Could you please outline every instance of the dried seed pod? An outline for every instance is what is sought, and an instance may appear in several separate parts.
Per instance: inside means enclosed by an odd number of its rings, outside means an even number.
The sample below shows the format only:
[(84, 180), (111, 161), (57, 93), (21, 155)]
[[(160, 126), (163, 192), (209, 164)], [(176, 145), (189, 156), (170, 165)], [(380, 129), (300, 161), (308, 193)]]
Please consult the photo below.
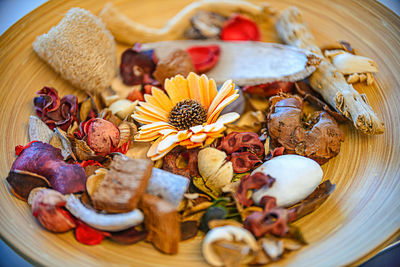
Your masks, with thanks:
[(256, 241), (252, 234), (245, 229), (239, 227), (228, 225), (230, 226), (217, 227), (208, 232), (202, 243), (202, 253), (208, 263), (214, 266), (231, 266), (227, 264), (230, 264), (239, 262), (243, 264), (249, 263), (253, 258), (259, 249)]
[(133, 142), (134, 137), (137, 132), (137, 128), (135, 124), (131, 122), (125, 121), (123, 121), (118, 127), (118, 128), (120, 132), (120, 140), (118, 146), (119, 147), (128, 142), (129, 141)]
[(85, 126), (87, 130), (87, 144), (97, 155), (104, 156), (112, 152), (114, 148), (117, 148), (119, 143), (120, 135), (118, 128), (112, 123), (106, 120), (98, 118), (89, 120)]

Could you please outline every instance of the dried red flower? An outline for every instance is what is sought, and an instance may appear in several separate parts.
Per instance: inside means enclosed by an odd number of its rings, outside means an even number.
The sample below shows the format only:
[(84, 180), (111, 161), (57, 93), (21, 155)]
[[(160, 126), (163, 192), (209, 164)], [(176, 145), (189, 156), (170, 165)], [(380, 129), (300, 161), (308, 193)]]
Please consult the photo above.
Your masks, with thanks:
[(260, 172), (258, 172), (251, 175), (247, 175), (243, 177), (240, 181), (240, 183), (235, 195), (237, 198), (240, 204), (246, 207), (250, 206), (253, 204), (253, 200), (248, 198), (247, 199), (247, 194), (248, 190), (255, 189), (259, 189), (264, 186), (266, 186), (271, 187), (275, 181), (275, 178)]
[(36, 93), (40, 96), (34, 97), (34, 104), (36, 113), (41, 120), (46, 123), (46, 124), (50, 129), (54, 129), (55, 127), (59, 127), (63, 130), (66, 131), (73, 121), (78, 121), (77, 117), (78, 107), (78, 98), (74, 95), (66, 95), (60, 101), (57, 91), (53, 88), (49, 87), (45, 87)]
[(286, 93), (288, 93), (292, 91), (294, 83), (290, 82), (286, 82), (276, 81), (278, 82), (274, 82), (257, 85), (251, 86), (244, 86), (242, 90), (247, 93), (257, 95), (268, 97), (270, 97), (276, 95), (281, 92)]
[(259, 237), (264, 235), (268, 233), (278, 236), (282, 236), (286, 235), (289, 231), (288, 223), (290, 220), (290, 213), (285, 209), (279, 208), (275, 208), (265, 212), (254, 212), (248, 216), (246, 218), (243, 222), (244, 228), (252, 232), (254, 236)]
[(254, 154), (250, 152), (246, 151), (247, 152), (236, 152), (231, 154), (231, 158), (230, 160), (232, 163), (233, 171), (236, 173), (243, 173), (248, 171), (253, 168), (256, 164), (262, 163), (262, 161)]
[(257, 134), (252, 132), (232, 132), (222, 139), (221, 143), (218, 147), (218, 149), (223, 150), (229, 154), (239, 151), (243, 149), (247, 149), (249, 150), (258, 156), (262, 156), (264, 151), (264, 147)]
[(189, 54), (191, 58), (195, 68), (197, 72), (202, 73), (206, 72), (213, 68), (218, 62), (220, 55), (220, 47), (216, 45), (210, 45), (208, 46), (195, 46), (191, 47), (186, 50)]
[(15, 146), (15, 152), (16, 156), (19, 156), (22, 152), (25, 149), (29, 147), (32, 143), (37, 142), (36, 140), (30, 142), (24, 146), (20, 145)]
[(243, 15), (238, 14), (234, 14), (232, 17), (227, 20), (222, 28), (221, 35), (221, 40), (240, 40), (257, 41), (261, 41), (261, 34), (259, 28), (255, 22), (249, 18)]
[(112, 235), (110, 233), (98, 230), (91, 227), (81, 221), (77, 220), (77, 226), (75, 230), (75, 236), (78, 242), (88, 245), (96, 245), (101, 243), (105, 237)]

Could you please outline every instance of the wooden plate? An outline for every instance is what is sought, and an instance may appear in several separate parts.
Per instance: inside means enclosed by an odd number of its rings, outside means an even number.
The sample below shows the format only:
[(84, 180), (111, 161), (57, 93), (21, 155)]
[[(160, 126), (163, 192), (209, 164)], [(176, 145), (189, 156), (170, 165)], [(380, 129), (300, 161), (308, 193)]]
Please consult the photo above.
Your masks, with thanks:
[[(372, 106), (386, 124), (386, 134), (379, 136), (364, 136), (355, 131), (349, 123), (343, 126), (347, 138), (339, 155), (324, 166), (325, 176), (337, 184), (336, 190), (324, 205), (315, 212), (296, 223), (303, 231), (310, 244), (299, 251), (290, 254), (275, 266), (307, 266), (355, 264), (371, 256), (396, 236), (400, 225), (400, 140), (400, 89), (400, 18), (376, 1), (327, 1), (311, 0), (307, 1), (271, 0), (272, 6), (280, 9), (295, 3), (301, 9), (320, 45), (337, 40), (347, 40), (357, 49), (358, 53), (375, 59), (381, 71), (376, 75), (377, 85), (358, 89), (367, 95)], [(36, 56), (31, 45), (37, 36), (44, 33), (57, 24), (69, 8), (79, 6), (97, 14), (108, 0), (93, 0), (75, 1), (50, 1), (27, 15), (10, 28), (0, 39), (0, 133), (1, 177), (6, 177), (14, 158), (14, 146), (27, 143), (27, 124), (29, 115), (34, 114), (32, 101), (35, 93), (45, 85), (55, 87), (63, 94), (78, 93), (71, 85), (64, 81)], [(199, 266), (205, 264), (200, 253), (201, 238), (181, 243), (179, 255), (174, 256), (163, 255), (146, 243), (126, 246), (107, 241), (93, 247), (80, 244), (74, 239), (72, 232), (64, 234), (53, 234), (42, 229), (32, 216), (27, 204), (13, 197), (9, 192), (4, 179), (0, 185), (0, 221), (1, 237), (15, 250), (33, 263), (43, 265), (106, 265), (115, 264), (141, 266), (165, 265), (170, 266)], [(116, 6), (131, 18), (151, 26), (160, 26), (190, 1), (174, 0), (132, 1), (115, 1)], [(265, 37), (266, 41), (278, 41), (273, 26)], [(119, 45), (119, 53), (125, 48)]]

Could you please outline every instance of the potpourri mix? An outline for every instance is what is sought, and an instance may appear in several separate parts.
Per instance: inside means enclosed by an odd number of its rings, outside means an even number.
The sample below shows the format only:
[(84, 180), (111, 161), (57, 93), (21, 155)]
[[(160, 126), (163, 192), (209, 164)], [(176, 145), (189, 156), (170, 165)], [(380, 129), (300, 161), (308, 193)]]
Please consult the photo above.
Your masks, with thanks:
[[(150, 242), (162, 253), (178, 254), (180, 242), (204, 235), (201, 251), (206, 261), (213, 266), (236, 266), (241, 263), (261, 265), (280, 260), (285, 253), (298, 249), (307, 244), (299, 229), (291, 223), (316, 210), (336, 188), (324, 174), (320, 166), (339, 154), (344, 135), (338, 124), (350, 121), (364, 134), (378, 134), (384, 132), (384, 126), (363, 96), (353, 89), (352, 83), (374, 83), (372, 73), (379, 71), (371, 59), (357, 55), (349, 43), (342, 41), (321, 49), (315, 45), (312, 35), (299, 10), (292, 6), (278, 14), (266, 5), (259, 6), (245, 2), (201, 1), (189, 5), (161, 30), (138, 25), (109, 4), (96, 16), (82, 9), (72, 8), (57, 26), (38, 38), (33, 45), (38, 55), (73, 85), (86, 91), (88, 97), (79, 99), (74, 95), (64, 95), (55, 88), (44, 86), (33, 99), (36, 116), (32, 115), (29, 121), (29, 144), (15, 146), (16, 159), (7, 178), (10, 190), (15, 196), (29, 203), (33, 215), (44, 228), (55, 233), (73, 231), (78, 242), (88, 245), (96, 245), (107, 239), (124, 244), (132, 244), (142, 241)], [(264, 23), (275, 16), (278, 33), (284, 42), (299, 47), (261, 43)], [(117, 64), (114, 38), (133, 47), (122, 52), (119, 69)], [(151, 42), (190, 38), (195, 41), (175, 41), (145, 44)], [(81, 56), (86, 50), (87, 62), (83, 62)]]

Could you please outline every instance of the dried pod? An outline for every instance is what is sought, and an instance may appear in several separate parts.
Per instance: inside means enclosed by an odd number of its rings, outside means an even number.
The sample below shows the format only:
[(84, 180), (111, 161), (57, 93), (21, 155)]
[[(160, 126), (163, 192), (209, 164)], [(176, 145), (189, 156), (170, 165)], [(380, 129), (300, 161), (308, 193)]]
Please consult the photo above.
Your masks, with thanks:
[(50, 183), (45, 177), (31, 172), (18, 170), (14, 170), (9, 172), (8, 176), (6, 179), (10, 187), (10, 189), (15, 196), (26, 201), (31, 191), (36, 188), (50, 187)]
[(137, 101), (133, 102), (127, 99), (121, 99), (112, 103), (109, 107), (112, 113), (113, 114), (117, 115), (122, 120), (130, 116), (134, 111), (138, 103)]
[(105, 176), (107, 172), (107, 169), (101, 168), (99, 169), (97, 169), (93, 175), (89, 176), (86, 182), (86, 190), (90, 197), (92, 197), (94, 192), (96, 192), (99, 186), (104, 179)]
[(65, 232), (77, 227), (71, 215), (66, 211), (61, 208), (65, 205), (66, 201), (65, 197), (60, 193), (54, 190), (50, 189), (43, 189), (36, 193), (32, 199), (32, 214), (36, 217), (43, 227), (50, 231), (55, 232)]
[(245, 264), (251, 261), (259, 249), (256, 240), (250, 232), (242, 228), (234, 226), (225, 226), (221, 227), (215, 228), (208, 232), (202, 243), (202, 254), (208, 263), (214, 266), (234, 266), (230, 264)]
[(207, 187), (211, 188), (212, 190), (218, 194), (221, 194), (223, 187), (231, 182), (233, 175), (232, 163), (226, 160), (226, 153), (214, 148), (209, 147), (204, 149), (200, 150), (198, 157), (198, 166), (200, 174), (203, 178)]
[(118, 127), (118, 128), (120, 132), (120, 140), (118, 146), (119, 147), (128, 142), (133, 142), (134, 137), (137, 132), (137, 128), (135, 124), (131, 122), (125, 121), (123, 121)]
[(87, 130), (87, 137), (88, 135), (87, 143), (90, 148), (98, 155), (105, 156), (110, 153), (116, 148), (118, 147), (119, 141), (119, 131), (117, 127), (112, 123), (106, 120), (98, 118), (89, 120), (85, 126)]
[(184, 34), (188, 39), (218, 39), (220, 34), (221, 28), (227, 19), (227, 18), (214, 12), (206, 11), (201, 10), (197, 12), (192, 16), (191, 21), (191, 28), (187, 29)]

